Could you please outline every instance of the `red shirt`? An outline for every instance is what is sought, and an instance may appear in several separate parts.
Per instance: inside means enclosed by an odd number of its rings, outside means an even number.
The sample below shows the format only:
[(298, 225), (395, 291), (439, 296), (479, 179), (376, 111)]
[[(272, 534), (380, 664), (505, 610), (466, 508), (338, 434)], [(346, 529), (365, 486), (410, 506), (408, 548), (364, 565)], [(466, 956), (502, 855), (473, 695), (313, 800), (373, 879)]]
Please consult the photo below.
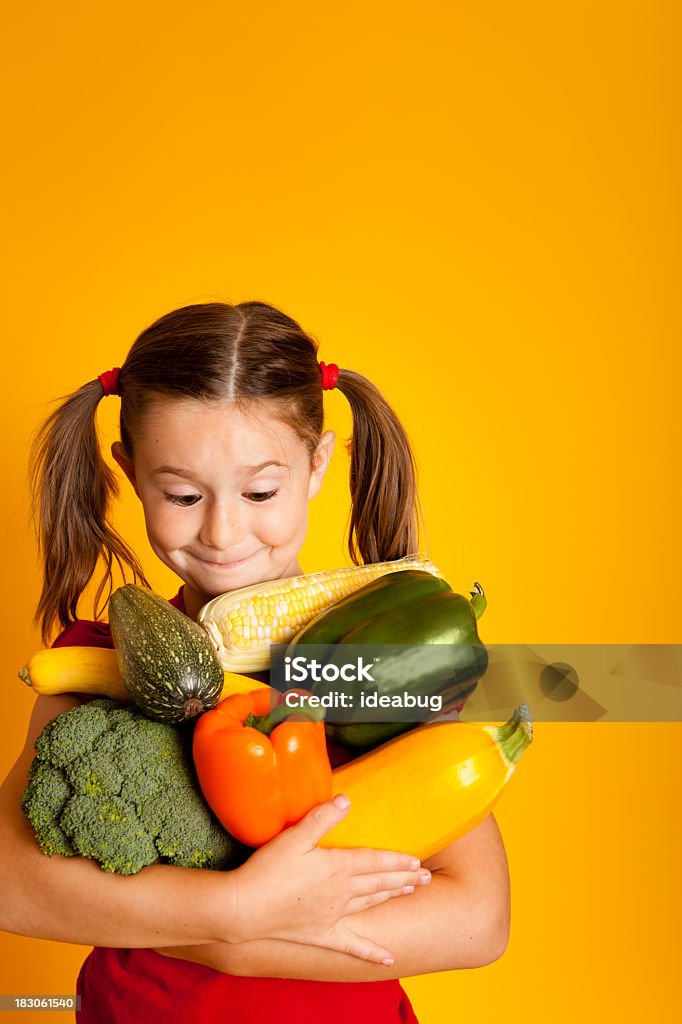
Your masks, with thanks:
[[(75, 1015), (79, 1024), (258, 1024), (361, 1024), (419, 1024), (408, 998), (398, 980), (358, 983), (332, 982), (232, 976), (192, 962), (164, 956), (151, 949), (132, 949), (95, 947), (83, 963), (77, 981), (77, 994), (81, 996), (81, 1010)], [(80, 620), (67, 627), (51, 646), (93, 646), (114, 648), (108, 623)], [(328, 752), (333, 766), (352, 759), (353, 754), (328, 742)], [(170, 603), (185, 613), (182, 588)]]

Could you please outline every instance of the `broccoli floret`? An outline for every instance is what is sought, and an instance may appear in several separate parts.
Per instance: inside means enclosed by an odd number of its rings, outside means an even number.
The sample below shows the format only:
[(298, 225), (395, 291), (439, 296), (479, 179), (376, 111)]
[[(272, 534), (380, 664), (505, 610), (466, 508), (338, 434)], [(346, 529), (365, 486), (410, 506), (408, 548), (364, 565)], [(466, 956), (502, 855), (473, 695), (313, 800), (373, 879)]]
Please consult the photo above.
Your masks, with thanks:
[(61, 816), (61, 826), (72, 837), (77, 854), (97, 860), (105, 871), (121, 874), (134, 874), (157, 859), (158, 855), (153, 841), (144, 828), (133, 806), (115, 795), (98, 800), (84, 795), (74, 795), (68, 802)]
[(227, 869), (242, 864), (251, 851), (224, 831), (201, 795), (193, 768), (189, 734), (173, 726), (147, 719), (139, 709), (108, 699), (98, 699), (63, 713), (46, 725), (36, 743), (36, 755), (29, 772), (29, 781), (22, 797), (22, 807), (35, 832), (38, 844), (45, 854), (81, 855), (98, 861), (105, 871), (131, 875), (157, 860), (182, 866)]
[(86, 796), (94, 796), (119, 795), (123, 784), (123, 777), (117, 765), (109, 752), (101, 748), (99, 744), (95, 749), (68, 763), (64, 768), (64, 772), (74, 792)]
[(30, 767), (28, 784), (23, 793), (21, 800), (22, 809), (34, 828), (39, 845), (46, 854), (74, 855), (75, 851), (71, 842), (59, 823), (60, 814), (71, 796), (71, 788), (63, 771), (43, 763), (36, 758)]
[(73, 708), (47, 723), (35, 744), (36, 753), (40, 760), (52, 765), (62, 767), (72, 760), (91, 750), (99, 736), (109, 729), (109, 718), (106, 700), (98, 699), (87, 704), (88, 713), (85, 719), (73, 713), (81, 708)]
[(148, 829), (155, 837), (156, 847), (162, 857), (170, 863), (182, 866), (206, 867), (215, 868), (229, 855), (229, 844), (235, 844), (235, 840), (223, 831), (221, 838), (216, 837), (212, 813), (204, 803), (193, 817), (191, 825), (180, 831), (173, 824), (174, 804), (178, 799), (187, 801), (192, 791), (189, 785), (186, 790), (180, 789), (174, 792), (166, 791), (144, 805), (141, 810), (141, 817)]

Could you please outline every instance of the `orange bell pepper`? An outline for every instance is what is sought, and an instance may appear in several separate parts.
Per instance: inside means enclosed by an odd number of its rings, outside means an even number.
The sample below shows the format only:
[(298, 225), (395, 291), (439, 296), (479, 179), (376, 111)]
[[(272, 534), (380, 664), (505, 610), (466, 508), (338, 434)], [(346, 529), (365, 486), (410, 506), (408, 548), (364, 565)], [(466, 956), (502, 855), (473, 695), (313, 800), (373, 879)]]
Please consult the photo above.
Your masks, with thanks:
[[(314, 806), (332, 797), (332, 771), (326, 749), (324, 723), (312, 708), (306, 720), (301, 720), (301, 712), (290, 708), (283, 702), (271, 709), (272, 690), (268, 688), (228, 696), (212, 710), (205, 713), (196, 722), (193, 739), (193, 759), (199, 783), (205, 799), (224, 828), (234, 837), (249, 846), (256, 847), (265, 843), (287, 827), (297, 822)], [(293, 714), (297, 720), (284, 720)]]

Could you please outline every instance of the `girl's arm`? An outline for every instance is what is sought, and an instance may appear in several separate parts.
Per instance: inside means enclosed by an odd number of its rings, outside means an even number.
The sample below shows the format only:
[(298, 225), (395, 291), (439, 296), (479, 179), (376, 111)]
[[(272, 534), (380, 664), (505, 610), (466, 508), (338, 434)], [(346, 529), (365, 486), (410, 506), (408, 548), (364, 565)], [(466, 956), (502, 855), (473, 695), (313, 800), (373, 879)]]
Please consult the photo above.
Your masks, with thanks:
[[(21, 809), (20, 800), (35, 751), (33, 744), (47, 722), (58, 714), (80, 703), (74, 696), (37, 697), (24, 749), (0, 790), (0, 876), (3, 880), (3, 895), (0, 904), (0, 928), (17, 934), (88, 945), (142, 948), (256, 941), (267, 937), (345, 950), (380, 963), (389, 952), (346, 926), (350, 914), (401, 893), (404, 885), (414, 883), (418, 872), (408, 869), (411, 858), (396, 853), (378, 857), (372, 852), (322, 850), (315, 844), (344, 814), (331, 802), (319, 806), (297, 825), (261, 849), (242, 867), (228, 873), (155, 864), (130, 877), (107, 873), (93, 861), (80, 857), (45, 856), (38, 848), (33, 832)], [(327, 893), (323, 904), (315, 898), (318, 891)]]
[(169, 948), (156, 950), (166, 955), (184, 958), (230, 974), (328, 981), (364, 982), (487, 965), (499, 958), (507, 946), (510, 922), (510, 888), (506, 856), (497, 823), (491, 813), (476, 829), (423, 863), (433, 871), (431, 885), (418, 887), (408, 901), (393, 900), (355, 915), (349, 925), (379, 944), (389, 945), (395, 957), (395, 963), (389, 967), (361, 962), (342, 953), (289, 942), (263, 941), (232, 945), (216, 944), (193, 948)]

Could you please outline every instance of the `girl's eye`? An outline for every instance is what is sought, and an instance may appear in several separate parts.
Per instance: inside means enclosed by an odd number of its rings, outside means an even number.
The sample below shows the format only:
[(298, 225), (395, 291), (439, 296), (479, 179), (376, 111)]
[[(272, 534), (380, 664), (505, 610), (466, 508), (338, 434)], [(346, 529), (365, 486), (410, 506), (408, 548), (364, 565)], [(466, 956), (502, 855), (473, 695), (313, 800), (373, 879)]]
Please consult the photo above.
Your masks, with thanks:
[[(190, 507), (200, 500), (201, 495), (179, 495), (165, 494), (166, 500), (181, 507)], [(252, 492), (245, 495), (248, 499), (256, 503), (260, 503), (271, 499), (278, 493), (277, 489), (266, 492)]]
[(199, 500), (199, 495), (178, 495), (166, 494), (164, 499), (174, 504), (184, 507), (189, 507), (194, 504)]
[(278, 493), (277, 489), (267, 492), (253, 492), (246, 495), (249, 499), (255, 502), (263, 502), (268, 500), (274, 497)]

